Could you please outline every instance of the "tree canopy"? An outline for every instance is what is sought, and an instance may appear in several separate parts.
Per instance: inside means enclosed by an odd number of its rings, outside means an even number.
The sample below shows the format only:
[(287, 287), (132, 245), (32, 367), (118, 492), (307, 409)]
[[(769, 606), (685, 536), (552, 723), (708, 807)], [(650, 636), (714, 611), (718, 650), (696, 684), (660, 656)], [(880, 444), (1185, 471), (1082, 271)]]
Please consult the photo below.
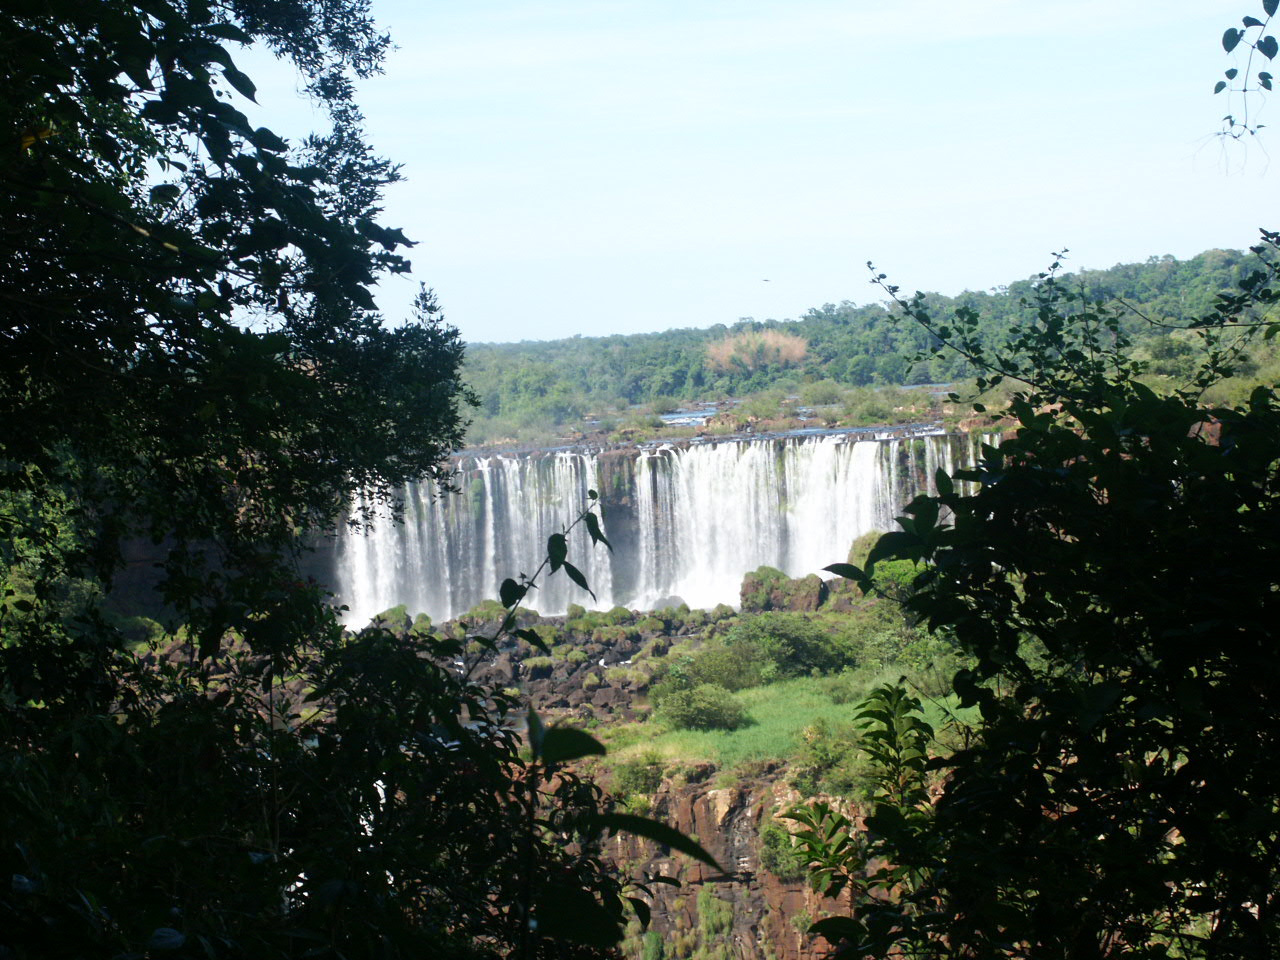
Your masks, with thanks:
[[(864, 571), (844, 564), (830, 568), (866, 583), (877, 562), (909, 560), (920, 564), (905, 609), (973, 659), (953, 680), (961, 704), (981, 710), (962, 749), (928, 759), (926, 743), (899, 744), (909, 709), (893, 712), (877, 701), (864, 712), (873, 742), (895, 746), (880, 759), (883, 789), (869, 818), (867, 846), (834, 852), (831, 811), (805, 812), (805, 841), (825, 874), (860, 887), (852, 915), (817, 928), (833, 940), (848, 939), (864, 954), (975, 957), (1262, 957), (1279, 949), (1280, 785), (1272, 758), (1280, 731), (1275, 636), (1277, 490), (1275, 465), (1280, 459), (1280, 403), (1272, 389), (1260, 386), (1240, 405), (1211, 407), (1199, 402), (1205, 387), (1229, 371), (1242, 315), (1275, 302), (1276, 236), (1268, 233), (1256, 250), (1264, 265), (1194, 327), (1207, 341), (1206, 361), (1185, 387), (1160, 397), (1143, 384), (1114, 314), (1069, 294), (1047, 273), (1035, 293), (1036, 314), (999, 351), (984, 352), (965, 313), (937, 318), (917, 299), (902, 304), (920, 323), (986, 368), (986, 377), (1020, 382), (1008, 412), (1017, 429), (971, 469), (938, 477), (938, 495), (917, 497), (896, 531), (880, 538)], [(945, 773), (935, 797), (921, 779), (928, 768)]]
[[(338, 522), (356, 490), (385, 503), (405, 480), (447, 480), (446, 455), (461, 441), (461, 343), (425, 290), (407, 322), (385, 325), (372, 296), (379, 277), (408, 270), (405, 236), (379, 223), (381, 191), (397, 174), (364, 143), (353, 83), (377, 69), (387, 44), (361, 0), (103, 0), (16, 0), (0, 30), (0, 717), (0, 954), (19, 958), (549, 956), (597, 955), (618, 939), (623, 900), (596, 858), (601, 792), (559, 769), (591, 746), (553, 729), (534, 736), (532, 756), (522, 756), (509, 695), (474, 684), (452, 662), (465, 655), (460, 641), (376, 626), (354, 637), (341, 631), (323, 589), (296, 572), (300, 538)], [(293, 145), (250, 123), (244, 111), (255, 90), (232, 56), (246, 43), (262, 44), (294, 64), (331, 126)], [(111, 589), (132, 544), (150, 541), (161, 557), (156, 600), (141, 609)]]
[[(937, 384), (972, 377), (980, 371), (970, 358), (951, 352), (929, 353), (939, 340), (911, 321), (901, 307), (888, 298), (883, 303), (831, 303), (811, 309), (795, 320), (742, 320), (734, 324), (626, 336), (578, 337), (554, 341), (471, 345), (463, 374), (482, 401), (470, 434), (477, 441), (513, 436), (538, 428), (580, 426), (583, 416), (638, 405), (717, 399), (782, 388), (808, 402), (821, 400), (804, 389), (824, 381), (831, 390), (877, 385)], [(1176, 330), (1212, 311), (1216, 296), (1234, 289), (1259, 264), (1249, 251), (1209, 250), (1187, 260), (1155, 255), (1143, 263), (1121, 264), (1102, 270), (1079, 270), (1061, 278), (1063, 285), (1083, 292), (1092, 300), (1126, 304), (1117, 322), (1148, 360), (1151, 374), (1179, 376), (1194, 364), (1194, 349)], [(1017, 325), (1033, 316), (1034, 277), (990, 291), (967, 291), (951, 297), (929, 292), (925, 300), (936, 315), (964, 308), (979, 318), (975, 337), (987, 349), (997, 348)], [(1269, 351), (1259, 350), (1256, 362), (1269, 362)]]

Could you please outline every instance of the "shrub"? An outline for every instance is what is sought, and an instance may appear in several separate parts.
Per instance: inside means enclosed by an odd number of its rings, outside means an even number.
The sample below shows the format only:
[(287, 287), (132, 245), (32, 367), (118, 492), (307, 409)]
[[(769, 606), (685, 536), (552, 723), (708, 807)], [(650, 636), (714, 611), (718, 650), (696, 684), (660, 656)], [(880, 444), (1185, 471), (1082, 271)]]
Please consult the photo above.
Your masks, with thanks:
[(656, 658), (661, 657), (667, 654), (671, 647), (671, 640), (663, 635), (652, 639), (644, 646), (637, 656), (642, 657)]
[(806, 797), (822, 793), (865, 799), (871, 784), (873, 770), (859, 744), (859, 734), (851, 724), (832, 725), (821, 719), (801, 731), (801, 749), (790, 765), (789, 782)]
[(604, 623), (611, 625), (617, 625), (631, 623), (635, 618), (635, 614), (627, 608), (622, 606), (615, 606), (600, 616)]
[(712, 884), (703, 884), (697, 898), (697, 905), (699, 921), (699, 929), (704, 939), (714, 939), (727, 933), (732, 926), (733, 916), (733, 904), (716, 896)]
[(588, 658), (587, 654), (581, 648), (572, 648), (565, 656), (566, 663), (575, 664), (579, 664), (585, 662)]
[(580, 619), (586, 616), (587, 612), (585, 608), (580, 605), (575, 603), (570, 603), (567, 609), (566, 616), (566, 620), (571, 620)]
[(843, 409), (847, 421), (853, 425), (871, 425), (887, 423), (893, 419), (893, 408), (884, 395), (872, 388), (859, 388), (846, 395), (844, 400)]
[(666, 629), (666, 623), (662, 620), (652, 616), (647, 616), (639, 620), (635, 625), (635, 629), (642, 634), (653, 635), (659, 635), (665, 633)]
[(465, 614), (467, 618), (482, 622), (501, 620), (506, 614), (506, 610), (501, 603), (493, 599), (486, 599), (477, 604)]
[(859, 702), (867, 696), (881, 672), (877, 665), (868, 668), (846, 669), (835, 675), (825, 678), (820, 686), (834, 704), (840, 705)]
[(650, 797), (644, 794), (634, 794), (627, 797), (623, 805), (624, 811), (628, 813), (643, 816), (649, 815), (652, 809), (653, 803)]
[(838, 669), (848, 663), (849, 655), (823, 628), (803, 615), (791, 613), (764, 613), (741, 620), (728, 631), (726, 642), (729, 647), (742, 649), (750, 656), (761, 655), (775, 664), (778, 675), (783, 677), (803, 675), (816, 671), (824, 673)]
[(663, 775), (663, 762), (659, 755), (649, 750), (642, 755), (622, 762), (613, 768), (613, 789), (616, 794), (652, 794), (660, 786)]
[(676, 729), (708, 730), (712, 729), (733, 730), (749, 724), (750, 720), (743, 706), (725, 688), (710, 684), (703, 684), (692, 689), (675, 691), (663, 699), (657, 715)]
[(567, 620), (564, 626), (565, 633), (568, 637), (581, 640), (590, 639), (592, 633), (601, 625), (594, 615), (590, 615)]
[(688, 673), (694, 684), (715, 684), (731, 691), (735, 691), (759, 685), (766, 679), (768, 662), (758, 649), (745, 646), (729, 647), (718, 643), (702, 650), (688, 667)]
[(619, 625), (608, 625), (597, 627), (591, 634), (591, 641), (611, 646), (639, 640), (639, 636), (633, 627)]
[(830, 405), (838, 403), (842, 397), (843, 391), (839, 384), (832, 380), (822, 380), (802, 386), (800, 390), (800, 399), (806, 406), (815, 407)]
[(807, 861), (798, 851), (789, 832), (770, 817), (763, 821), (760, 833), (759, 859), (761, 867), (768, 871), (782, 882), (796, 882), (805, 878), (808, 870)]
[(676, 657), (668, 657), (667, 661), (659, 665), (653, 676), (648, 698), (655, 707), (660, 706), (665, 699), (674, 693), (691, 689), (695, 684), (690, 669), (695, 660), (688, 654)]
[(156, 621), (142, 616), (120, 617), (114, 624), (130, 644), (141, 645), (149, 645), (158, 643), (165, 635), (165, 631), (162, 625)]

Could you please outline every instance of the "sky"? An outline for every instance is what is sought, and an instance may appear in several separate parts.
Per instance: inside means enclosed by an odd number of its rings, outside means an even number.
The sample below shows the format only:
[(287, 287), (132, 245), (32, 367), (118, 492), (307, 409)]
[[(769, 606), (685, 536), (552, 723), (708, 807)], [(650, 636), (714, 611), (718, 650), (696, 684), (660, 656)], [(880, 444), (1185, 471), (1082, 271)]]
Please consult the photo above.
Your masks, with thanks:
[[(1182, 259), (1212, 247), (1245, 248), (1277, 221), (1269, 151), (1280, 155), (1280, 142), (1266, 130), (1243, 144), (1218, 137), (1223, 115), (1242, 106), (1239, 94), (1211, 92), (1225, 69), (1245, 66), (1243, 46), (1228, 56), (1219, 38), (1246, 13), (1265, 19), (1260, 0), (791, 0), (544, 0), (372, 0), (372, 12), (396, 43), (381, 75), (361, 83), (358, 96), (375, 149), (400, 164), (406, 181), (389, 189), (383, 221), (414, 238), (412, 278), (387, 278), (376, 293), (389, 321), (403, 319), (419, 282), (434, 288), (448, 319), (471, 342), (538, 340), (730, 324), (744, 317), (788, 319), (828, 302), (881, 300), (869, 283), (868, 260), (906, 290), (982, 290), (1032, 276), (1066, 247), (1073, 268), (1099, 268), (1169, 253)], [(293, 137), (322, 122), (284, 68), (248, 53), (236, 59), (259, 84), (258, 121)], [(1280, 132), (1280, 105), (1254, 96), (1249, 109), (1272, 114)]]

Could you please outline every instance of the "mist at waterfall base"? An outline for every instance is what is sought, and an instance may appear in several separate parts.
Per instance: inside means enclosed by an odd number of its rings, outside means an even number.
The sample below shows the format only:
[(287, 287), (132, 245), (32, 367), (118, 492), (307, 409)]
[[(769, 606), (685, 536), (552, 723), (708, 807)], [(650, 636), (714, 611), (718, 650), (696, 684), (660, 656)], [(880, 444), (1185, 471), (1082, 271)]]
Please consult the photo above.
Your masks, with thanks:
[(347, 625), (358, 626), (398, 604), (438, 622), (463, 614), (485, 599), (497, 598), (501, 580), (534, 573), (545, 554), (548, 535), (564, 530), (589, 503), (588, 490), (599, 491), (603, 531), (615, 549), (593, 544), (581, 526), (569, 537), (569, 560), (585, 573), (596, 600), (562, 574), (540, 576), (525, 605), (544, 615), (563, 615), (571, 603), (604, 610), (619, 605), (644, 611), (685, 601), (692, 609), (737, 604), (744, 574), (766, 565), (798, 578), (845, 559), (854, 540), (868, 532), (889, 530), (911, 496), (931, 488), (935, 471), (974, 462), (982, 437), (916, 429), (734, 439), (686, 445), (662, 444), (594, 452), (562, 450), (517, 455), (457, 456), (457, 494), (442, 494), (431, 485), (405, 487), (403, 524), (380, 518), (369, 532), (342, 530), (335, 545), (333, 584)]

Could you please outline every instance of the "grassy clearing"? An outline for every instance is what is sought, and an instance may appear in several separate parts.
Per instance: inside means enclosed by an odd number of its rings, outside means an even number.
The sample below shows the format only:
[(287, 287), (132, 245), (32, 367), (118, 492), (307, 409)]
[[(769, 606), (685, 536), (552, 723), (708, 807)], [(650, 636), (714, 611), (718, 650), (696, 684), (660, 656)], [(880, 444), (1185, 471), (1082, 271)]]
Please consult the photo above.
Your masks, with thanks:
[[(830, 678), (804, 677), (743, 690), (734, 695), (744, 706), (754, 722), (737, 730), (673, 730), (653, 721), (616, 725), (600, 731), (608, 746), (610, 761), (614, 763), (648, 754), (672, 764), (712, 762), (723, 772), (745, 764), (794, 758), (800, 750), (802, 730), (822, 721), (835, 728), (852, 722), (861, 696), (837, 705), (829, 696)], [(971, 722), (974, 711), (956, 711), (956, 699), (950, 696), (937, 701), (923, 700), (925, 717), (940, 733), (955, 712)], [(889, 669), (878, 675), (866, 675), (864, 694), (877, 684), (894, 681), (901, 671)]]
[(729, 769), (744, 762), (787, 759), (796, 752), (800, 731), (822, 718), (834, 722), (851, 720), (854, 710), (853, 704), (833, 704), (819, 678), (799, 678), (742, 691), (735, 695), (743, 704), (754, 722), (750, 725), (734, 731), (667, 730), (656, 724), (631, 724), (618, 727), (606, 734), (612, 755), (622, 758), (645, 751), (654, 751), (665, 760), (686, 763), (712, 761), (721, 769)]

